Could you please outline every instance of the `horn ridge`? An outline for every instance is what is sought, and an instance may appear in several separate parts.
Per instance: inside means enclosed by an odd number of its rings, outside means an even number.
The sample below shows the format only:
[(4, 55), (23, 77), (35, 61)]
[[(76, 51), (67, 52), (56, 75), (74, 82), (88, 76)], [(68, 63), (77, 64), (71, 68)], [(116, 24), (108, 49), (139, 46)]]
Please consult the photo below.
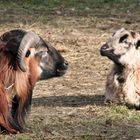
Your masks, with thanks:
[(26, 33), (21, 41), (18, 52), (17, 57), (18, 64), (20, 69), (24, 72), (26, 72), (27, 67), (24, 60), (25, 56), (27, 52), (30, 47), (36, 47), (37, 45), (40, 41), (40, 37), (35, 33), (31, 31)]

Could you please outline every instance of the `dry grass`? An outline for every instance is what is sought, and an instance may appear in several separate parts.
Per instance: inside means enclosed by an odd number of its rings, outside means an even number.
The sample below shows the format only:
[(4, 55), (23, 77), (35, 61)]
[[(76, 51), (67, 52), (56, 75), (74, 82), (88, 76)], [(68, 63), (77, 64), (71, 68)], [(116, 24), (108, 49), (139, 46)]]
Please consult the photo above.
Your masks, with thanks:
[[(105, 106), (103, 103), (103, 96), (106, 77), (112, 64), (107, 59), (100, 57), (99, 50), (100, 47), (112, 33), (115, 30), (123, 26), (129, 29), (134, 29), (139, 31), (139, 22), (137, 17), (139, 17), (135, 11), (135, 15), (126, 14), (125, 18), (123, 18), (124, 12), (118, 14), (114, 17), (113, 15), (108, 16), (108, 11), (104, 12), (100, 9), (96, 8), (89, 12), (83, 14), (83, 16), (77, 16), (77, 12), (72, 14), (66, 11), (67, 15), (58, 15), (57, 11), (55, 15), (49, 14), (43, 14), (42, 12), (34, 13), (33, 11), (29, 11), (23, 8), (27, 12), (20, 11), (17, 7), (10, 12), (8, 10), (0, 12), (1, 18), (0, 23), (0, 33), (1, 33), (14, 28), (23, 28), (29, 30), (33, 30), (39, 34), (59, 50), (69, 62), (69, 69), (67, 74), (63, 77), (50, 79), (46, 81), (42, 81), (38, 82), (35, 88), (33, 98), (33, 102), (30, 114), (27, 118), (26, 128), (28, 129), (26, 133), (14, 135), (0, 135), (0, 138), (6, 140), (52, 140), (91, 140), (95, 139), (104, 140), (114, 139), (119, 140), (124, 140), (140, 138), (140, 116), (138, 111), (133, 110), (129, 110), (124, 106), (115, 106), (117, 105)], [(112, 13), (116, 11), (112, 9)], [(127, 22), (131, 19), (131, 23)]]

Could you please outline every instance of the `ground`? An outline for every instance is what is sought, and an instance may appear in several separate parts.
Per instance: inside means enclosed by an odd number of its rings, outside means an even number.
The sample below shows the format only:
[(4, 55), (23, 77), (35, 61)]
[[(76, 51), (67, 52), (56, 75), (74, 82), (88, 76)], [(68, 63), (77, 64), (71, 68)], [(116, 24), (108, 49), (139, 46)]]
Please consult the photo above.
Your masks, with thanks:
[(104, 105), (104, 96), (106, 77), (113, 64), (108, 59), (100, 56), (99, 50), (101, 46), (114, 31), (123, 27), (137, 31), (140, 31), (139, 6), (137, 1), (128, 0), (122, 0), (111, 2), (107, 0), (96, 0), (97, 4), (91, 0), (86, 3), (82, 0), (77, 1), (69, 0), (68, 2), (56, 0), (48, 5), (43, 4), (38, 6), (40, 0), (34, 1), (35, 0), (23, 2), (16, 1), (10, 2), (1, 1), (0, 4), (1, 9), (0, 12), (0, 32), (1, 34), (11, 29), (20, 28), (28, 30), (33, 30), (58, 49), (69, 63), (69, 69), (65, 76), (38, 82), (35, 87), (33, 97), (32, 106), (29, 114), (26, 120), (26, 132), (21, 134), (11, 135), (0, 135), (0, 138), (6, 140), (86, 140), (131, 140), (140, 139), (140, 112), (135, 110), (129, 110), (126, 106), (110, 105)]

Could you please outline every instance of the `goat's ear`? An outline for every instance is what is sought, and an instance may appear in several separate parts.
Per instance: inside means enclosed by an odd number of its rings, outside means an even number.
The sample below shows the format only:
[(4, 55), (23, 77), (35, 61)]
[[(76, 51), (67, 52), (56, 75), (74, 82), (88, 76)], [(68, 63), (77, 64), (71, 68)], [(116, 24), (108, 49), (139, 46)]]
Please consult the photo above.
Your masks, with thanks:
[(138, 40), (136, 44), (136, 48), (137, 50), (140, 46), (140, 40)]

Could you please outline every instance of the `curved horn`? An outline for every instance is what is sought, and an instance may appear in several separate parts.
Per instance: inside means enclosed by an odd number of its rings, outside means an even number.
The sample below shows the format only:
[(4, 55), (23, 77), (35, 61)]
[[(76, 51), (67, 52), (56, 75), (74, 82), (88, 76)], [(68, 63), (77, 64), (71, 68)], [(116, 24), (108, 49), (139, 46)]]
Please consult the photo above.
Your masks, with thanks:
[(17, 56), (19, 68), (24, 72), (26, 72), (27, 67), (26, 66), (24, 59), (27, 52), (30, 47), (34, 47), (37, 46), (37, 45), (40, 41), (40, 37), (35, 33), (31, 31), (29, 33), (28, 31), (26, 35), (25, 33), (25, 35), (21, 41), (18, 52)]

